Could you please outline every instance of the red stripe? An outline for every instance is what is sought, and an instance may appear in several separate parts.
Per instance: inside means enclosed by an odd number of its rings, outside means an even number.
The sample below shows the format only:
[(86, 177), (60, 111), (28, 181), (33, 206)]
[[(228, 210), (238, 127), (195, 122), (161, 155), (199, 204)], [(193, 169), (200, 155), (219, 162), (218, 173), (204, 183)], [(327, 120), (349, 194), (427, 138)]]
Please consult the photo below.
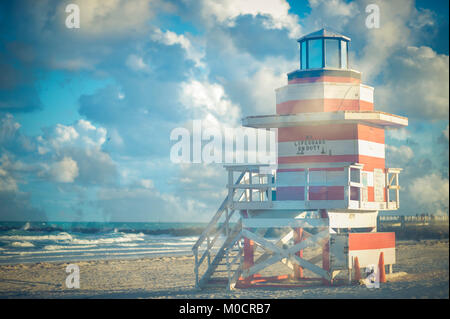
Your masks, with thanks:
[(383, 158), (372, 157), (363, 155), (358, 155), (357, 163), (364, 164), (364, 170), (368, 171), (372, 171), (376, 168), (383, 169), (384, 172), (385, 166), (385, 159)]
[(369, 202), (373, 202), (375, 201), (374, 198), (374, 187), (367, 187), (368, 199)]
[(360, 106), (359, 110), (362, 111), (372, 111), (374, 110), (374, 106), (373, 103), (362, 100), (360, 100), (360, 102), (359, 106)]
[(309, 199), (312, 200), (343, 200), (344, 198), (344, 186), (328, 186), (330, 187), (322, 186), (310, 186), (309, 191)]
[(327, 200), (327, 187), (323, 186), (310, 186), (309, 189), (309, 199), (312, 200)]
[[(343, 200), (345, 195), (344, 194), (344, 186), (309, 186), (309, 200)], [(278, 187), (277, 191), (276, 200), (304, 200), (304, 186), (293, 186), (291, 187)]]
[[(368, 202), (375, 202), (374, 193), (374, 187), (372, 186), (368, 186), (367, 188), (368, 198)], [(385, 203), (386, 199), (386, 191), (385, 193), (386, 188), (383, 188), (383, 200)]]
[(344, 186), (329, 186), (327, 190), (327, 199), (330, 200), (343, 200), (345, 196), (345, 191)]
[(311, 99), (307, 100), (293, 100), (280, 103), (276, 105), (276, 114), (294, 114), (298, 113), (321, 112), (326, 112), (345, 111), (343, 110), (352, 111), (364, 111), (373, 110), (373, 103), (357, 99)]
[(349, 250), (357, 250), (376, 249), (391, 248), (395, 248), (395, 233), (392, 232), (388, 233), (349, 233)]
[(318, 77), (298, 78), (288, 81), (289, 84), (302, 83), (327, 82), (331, 82), (350, 83), (361, 83), (361, 80), (359, 79), (348, 77), (325, 76), (324, 76), (320, 76), (322, 77)]
[(382, 144), (386, 143), (385, 142), (385, 131), (384, 129), (362, 124), (357, 124), (357, 138), (363, 140), (370, 141)]
[(304, 187), (302, 186), (298, 186), (300, 187), (294, 186), (296, 187), (278, 187), (276, 193), (276, 200), (304, 200)]

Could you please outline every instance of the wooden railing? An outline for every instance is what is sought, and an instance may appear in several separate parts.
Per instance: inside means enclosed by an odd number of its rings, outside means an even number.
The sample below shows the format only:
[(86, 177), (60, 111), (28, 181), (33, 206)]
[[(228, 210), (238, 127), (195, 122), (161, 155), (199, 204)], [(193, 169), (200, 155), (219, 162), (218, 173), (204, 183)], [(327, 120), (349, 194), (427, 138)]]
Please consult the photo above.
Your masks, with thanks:
[[(343, 178), (318, 181), (311, 179), (311, 171), (307, 167), (297, 176), (284, 180), (277, 179), (275, 172), (268, 172), (261, 169), (264, 165), (244, 165), (226, 166), (228, 173), (228, 195), (231, 208), (240, 210), (251, 209), (328, 209), (333, 208), (363, 210), (395, 210), (399, 208), (399, 180), (398, 176), (401, 170), (396, 168), (387, 168), (384, 172), (380, 169), (379, 173), (382, 180), (378, 180), (381, 186), (376, 189), (378, 201), (368, 201), (368, 191), (363, 176), (363, 165), (355, 163), (344, 168)], [(315, 186), (329, 187), (334, 186), (344, 186), (344, 198), (340, 200), (310, 200), (310, 188)], [(304, 187), (303, 200), (278, 200), (274, 204), (273, 193), (278, 187)], [(233, 183), (233, 175), (236, 171), (245, 175), (241, 183)]]

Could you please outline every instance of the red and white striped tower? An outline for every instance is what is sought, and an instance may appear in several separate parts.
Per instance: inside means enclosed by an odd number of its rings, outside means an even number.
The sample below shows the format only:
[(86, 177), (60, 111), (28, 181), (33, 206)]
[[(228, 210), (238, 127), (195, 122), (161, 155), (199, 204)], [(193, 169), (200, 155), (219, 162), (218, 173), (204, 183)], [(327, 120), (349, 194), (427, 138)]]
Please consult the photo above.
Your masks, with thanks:
[[(277, 184), (275, 201), (288, 203), (301, 202), (306, 204), (298, 210), (308, 211), (313, 210), (324, 212), (328, 215), (331, 234), (348, 234), (346, 247), (350, 252), (346, 255), (348, 268), (352, 269), (356, 255), (361, 267), (378, 263), (380, 253), (383, 252), (385, 264), (392, 265), (395, 261), (395, 236), (390, 233), (375, 233), (378, 210), (396, 210), (399, 206), (398, 172), (402, 169), (390, 169), (385, 167), (385, 129), (407, 126), (408, 122), (407, 118), (374, 110), (374, 88), (361, 83), (361, 73), (348, 67), (348, 51), (350, 39), (343, 35), (323, 29), (299, 38), (300, 48), (300, 69), (288, 74), (288, 84), (276, 90), (276, 115), (264, 116), (251, 116), (244, 119), (243, 125), (256, 128), (278, 128), (278, 167), (276, 175)], [(296, 241), (301, 240), (301, 230), (297, 229)], [(302, 271), (296, 270), (297, 276), (302, 276)], [(334, 266), (339, 267), (335, 257)], [(304, 180), (306, 175), (307, 181), (303, 183), (297, 183)]]
[[(297, 279), (299, 286), (311, 280), (323, 280), (327, 283), (332, 283), (340, 271), (347, 270), (351, 281), (353, 268), (358, 268), (354, 275), (359, 278), (359, 267), (379, 269), (383, 281), (385, 264), (391, 266), (395, 263), (395, 233), (377, 233), (377, 215), (380, 210), (395, 210), (399, 208), (399, 168), (386, 168), (385, 163), (385, 130), (409, 125), (407, 118), (374, 110), (373, 98), (374, 89), (361, 83), (361, 73), (348, 67), (348, 50), (350, 38), (323, 29), (300, 38), (300, 69), (288, 74), (288, 84), (276, 90), (276, 115), (250, 116), (242, 120), (244, 126), (256, 128), (278, 128), (278, 166), (274, 173), (269, 166), (261, 170), (261, 165), (225, 165), (228, 172), (228, 195), (194, 246), (196, 285), (201, 288), (214, 283), (213, 274), (227, 272), (228, 287), (256, 285), (276, 281), (281, 285), (292, 285), (287, 277)], [(289, 275), (262, 276), (262, 271), (279, 261), (293, 270)], [(225, 228), (226, 239), (211, 262), (209, 257), (212, 245)], [(282, 228), (283, 235), (275, 242), (264, 237), (267, 231), (274, 228)], [(228, 222), (235, 211), (240, 211), (241, 219), (232, 228)], [(200, 276), (201, 264), (208, 259), (208, 269)], [(199, 255), (199, 246), (207, 244), (206, 251)], [(255, 252), (262, 247), (261, 255)], [(243, 253), (243, 263), (238, 262)], [(214, 278), (217, 283), (224, 278)], [(228, 268), (219, 269), (223, 264)], [(243, 237), (243, 247), (239, 247)]]

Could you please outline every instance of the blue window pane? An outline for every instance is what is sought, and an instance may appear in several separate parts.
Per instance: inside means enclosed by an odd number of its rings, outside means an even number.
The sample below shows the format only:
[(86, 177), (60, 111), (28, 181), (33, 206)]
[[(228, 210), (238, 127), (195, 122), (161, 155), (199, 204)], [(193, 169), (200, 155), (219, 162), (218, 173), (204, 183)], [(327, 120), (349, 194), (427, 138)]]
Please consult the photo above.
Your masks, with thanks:
[(308, 68), (322, 68), (322, 39), (318, 39), (314, 40), (309, 40), (308, 42), (309, 48), (309, 52), (308, 59), (309, 64)]
[(306, 41), (305, 41), (301, 43), (301, 69), (305, 69), (307, 68), (306, 63)]
[(345, 41), (341, 41), (341, 68), (347, 68), (347, 42)]
[(338, 68), (339, 68), (339, 41), (335, 39), (325, 39), (325, 62), (327, 67)]

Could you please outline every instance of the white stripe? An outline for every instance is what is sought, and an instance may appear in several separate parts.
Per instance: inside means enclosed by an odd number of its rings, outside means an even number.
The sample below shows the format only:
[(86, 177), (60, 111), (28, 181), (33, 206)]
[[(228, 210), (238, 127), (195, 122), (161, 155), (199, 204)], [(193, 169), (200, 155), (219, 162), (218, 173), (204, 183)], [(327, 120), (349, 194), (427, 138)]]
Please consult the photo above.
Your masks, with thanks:
[(379, 143), (368, 141), (362, 140), (358, 140), (358, 146), (359, 154), (362, 155), (381, 158), (385, 158), (385, 144), (383, 143)]
[(360, 99), (367, 102), (373, 103), (373, 99), (374, 89), (375, 88), (364, 85), (361, 85), (360, 94)]
[(347, 228), (370, 227), (377, 227), (377, 217), (378, 213), (377, 211), (366, 213), (355, 213), (341, 212), (343, 211), (338, 212), (328, 211), (328, 215), (329, 219), (330, 227), (335, 228)]
[(353, 268), (352, 262), (357, 255), (358, 259), (359, 265), (361, 267), (366, 267), (372, 265), (378, 265), (379, 261), (380, 253), (383, 252), (384, 254), (384, 264), (387, 265), (391, 264), (395, 264), (395, 248), (382, 248), (384, 249), (379, 249), (357, 250), (350, 250), (348, 255), (349, 257), (349, 267)]
[(296, 141), (284, 142), (278, 142), (278, 157), (297, 156), (307, 156), (328, 155), (332, 156), (347, 155), (360, 155), (381, 158), (385, 158), (385, 145), (380, 143), (373, 142), (362, 140), (325, 140), (324, 143), (314, 141), (310, 143), (296, 144)]
[(276, 103), (279, 104), (289, 101), (298, 100), (323, 99), (337, 99), (360, 100), (373, 103), (373, 88), (365, 85), (352, 83), (340, 83), (319, 82), (315, 83), (299, 83), (287, 85), (276, 90)]

